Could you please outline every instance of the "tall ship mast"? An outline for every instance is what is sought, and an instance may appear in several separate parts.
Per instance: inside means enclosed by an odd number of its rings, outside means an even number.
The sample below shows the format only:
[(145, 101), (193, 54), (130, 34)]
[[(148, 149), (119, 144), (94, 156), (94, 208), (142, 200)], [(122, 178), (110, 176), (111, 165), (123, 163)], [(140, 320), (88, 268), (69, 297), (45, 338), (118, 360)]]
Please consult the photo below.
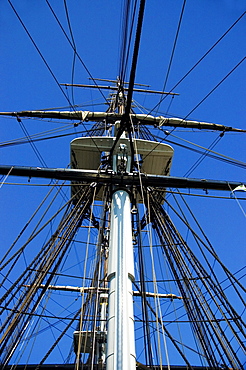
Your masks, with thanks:
[[(206, 210), (202, 205), (205, 199), (213, 213), (213, 202), (224, 199), (236, 205), (245, 216), (239, 195), (246, 190), (245, 181), (190, 175), (207, 157), (245, 168), (245, 163), (215, 151), (215, 145), (226, 135), (243, 136), (246, 131), (244, 126), (208, 122), (158, 111), (163, 99), (180, 99), (178, 90), (156, 90), (135, 81), (146, 5), (144, 1), (134, 3), (124, 2), (122, 17), (122, 40), (119, 75), (115, 80), (92, 78), (91, 84), (71, 83), (59, 83), (48, 64), (48, 68), (70, 103), (69, 108), (0, 111), (0, 120), (14, 119), (25, 133), (25, 138), (1, 143), (3, 148), (28, 143), (40, 161), (40, 165), (25, 165), (22, 160), (0, 166), (2, 191), (17, 179), (27, 186), (35, 185), (39, 204), (7, 247), (5, 240), (0, 263), (1, 281), (1, 336), (0, 341), (1, 369), (57, 369), (105, 369), (109, 370), (138, 369), (245, 369), (245, 288), (243, 284), (244, 267), (238, 266), (237, 271), (231, 272), (223, 261), (223, 249), (219, 252), (202, 227), (188, 202), (189, 198), (202, 198), (199, 208), (206, 219)], [(72, 129), (75, 138), (69, 139), (69, 166), (47, 166), (36, 145), (46, 134), (29, 132), (23, 122), (26, 119), (55, 123), (59, 128), (47, 132), (47, 139), (62, 138), (63, 128)], [(98, 91), (107, 107), (103, 110), (80, 109), (74, 102), (75, 88), (79, 91)], [(175, 151), (179, 140), (181, 149), (193, 148), (198, 158), (184, 177), (175, 174)], [(209, 146), (195, 144), (177, 135), (179, 131), (216, 133), (217, 139)], [(133, 97), (137, 94), (155, 96), (159, 102), (153, 109), (142, 111)], [(76, 58), (84, 64), (75, 46), (67, 5), (65, 0), (64, 7), (70, 31), (68, 40)], [(14, 4), (10, 1), (10, 7), (44, 59)], [(23, 210), (16, 207), (14, 212), (25, 215), (25, 202), (36, 200), (28, 195), (22, 197)], [(56, 159), (64, 149), (53, 147), (51, 163), (56, 163)], [(231, 258), (242, 258), (244, 252), (236, 251), (230, 243)], [(51, 3), (47, 2), (48, 9), (65, 32)], [(184, 0), (180, 15), (181, 22), (186, 2)], [(239, 23), (245, 13), (241, 12), (235, 24)], [(129, 81), (125, 81), (127, 65), (129, 69)], [(211, 217), (210, 226), (219, 229), (219, 224), (213, 224)]]

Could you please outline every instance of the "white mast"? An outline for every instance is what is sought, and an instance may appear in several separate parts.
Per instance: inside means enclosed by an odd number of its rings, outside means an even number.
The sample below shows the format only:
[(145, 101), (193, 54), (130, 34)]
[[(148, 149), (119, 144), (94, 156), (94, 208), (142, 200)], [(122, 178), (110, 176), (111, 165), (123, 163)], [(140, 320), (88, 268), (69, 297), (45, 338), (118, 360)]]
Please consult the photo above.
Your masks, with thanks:
[[(132, 370), (136, 368), (134, 329), (133, 300), (132, 283), (134, 279), (134, 267), (131, 219), (131, 212), (130, 197), (127, 191), (123, 189), (116, 188), (112, 196), (111, 211), (109, 250), (108, 279), (109, 283), (109, 299), (108, 322), (106, 370), (121, 370), (125, 369)], [(124, 144), (120, 144), (117, 152), (113, 157), (113, 171), (118, 172), (119, 168), (125, 167), (125, 171), (130, 172), (131, 158), (128, 154), (129, 148)]]

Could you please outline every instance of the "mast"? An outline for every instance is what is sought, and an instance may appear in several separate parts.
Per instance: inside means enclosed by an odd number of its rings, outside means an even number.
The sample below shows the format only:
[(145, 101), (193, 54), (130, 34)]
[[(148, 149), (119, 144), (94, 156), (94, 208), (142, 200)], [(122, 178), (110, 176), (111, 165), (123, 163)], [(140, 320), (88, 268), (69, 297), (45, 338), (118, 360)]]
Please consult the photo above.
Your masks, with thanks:
[[(134, 280), (134, 271), (133, 250), (130, 196), (125, 187), (122, 188), (116, 185), (112, 188), (111, 214), (110, 229), (108, 275), (109, 286), (108, 309), (107, 357), (106, 358), (106, 370), (112, 370), (117, 369), (122, 370), (126, 369), (133, 370), (136, 368), (135, 343), (132, 284)], [(131, 169), (131, 158), (129, 145), (120, 142), (113, 155), (113, 159), (112, 170), (116, 173), (129, 173)], [(120, 92), (118, 110), (122, 115), (124, 111), (124, 96)], [(120, 123), (116, 121), (114, 127), (114, 133), (117, 137), (117, 128)], [(125, 132), (120, 137), (125, 138)]]
[[(89, 121), (97, 123), (89, 133), (92, 137), (77, 138), (71, 142), (71, 169), (17, 168), (11, 166), (0, 169), (6, 175), (20, 175), (62, 179), (71, 181), (71, 197), (62, 221), (32, 263), (25, 265), (19, 278), (9, 276), (8, 268), (16, 263), (29, 241), (3, 261), (3, 281), (10, 285), (4, 292), (1, 310), (9, 313), (3, 327), (2, 348), (4, 369), (15, 351), (14, 361), (24, 358), (22, 348), (30, 348), (44, 329), (39, 321), (58, 320), (51, 323), (55, 330), (58, 322), (70, 320), (66, 327), (58, 328), (58, 334), (35, 367), (41, 368), (49, 360), (53, 350), (59, 347), (61, 338), (67, 336), (71, 340), (73, 333), (77, 369), (104, 369), (107, 356), (107, 370), (126, 369), (194, 369), (193, 362), (194, 357), (202, 366), (198, 369), (243, 369), (241, 356), (244, 349), (244, 322), (232, 306), (233, 298), (227, 299), (223, 288), (211, 267), (210, 259), (221, 268), (226, 280), (237, 293), (236, 299), (242, 302), (242, 284), (233, 277), (219, 259), (215, 251), (206, 238), (206, 245), (199, 235), (192, 230), (180, 207), (177, 213), (187, 227), (188, 234), (193, 236), (196, 242), (190, 247), (176, 228), (170, 217), (173, 210), (165, 197), (166, 187), (231, 190), (240, 186), (242, 182), (215, 181), (169, 177), (173, 149), (168, 145), (152, 142), (144, 136), (149, 127), (184, 127), (193, 129), (227, 131), (242, 133), (246, 130), (221, 125), (161, 116), (155, 117), (149, 114), (134, 114), (131, 99), (133, 90), (143, 92), (143, 89), (133, 89), (137, 52), (133, 60), (130, 88), (125, 88), (122, 81), (115, 87), (99, 87), (117, 91), (108, 112), (70, 111), (28, 111), (4, 113), (0, 115), (11, 115), (20, 121), (20, 117), (60, 118), (75, 121), (75, 125)], [(97, 242), (88, 237), (87, 242), (80, 240), (79, 255), (87, 260), (93, 258), (93, 272), (87, 275), (88, 269), (85, 261), (84, 269), (77, 274), (89, 284), (70, 289), (81, 294), (81, 304), (77, 312), (61, 314), (57, 317), (51, 316), (46, 306), (51, 290), (70, 290), (55, 284), (59, 278), (64, 278), (63, 264), (70, 256), (70, 247), (75, 242), (76, 235), (83, 228), (95, 231)], [(109, 137), (94, 137), (97, 133), (95, 127), (110, 127), (110, 135), (115, 128), (114, 136)], [(182, 337), (178, 330), (189, 322), (192, 329)], [(138, 128), (140, 136), (132, 137), (131, 124)], [(133, 258), (133, 247), (139, 266), (134, 273)], [(98, 207), (103, 209), (99, 216), (95, 209), (97, 200), (102, 201)], [(169, 347), (175, 350), (175, 356), (169, 361)], [(192, 248), (196, 243), (201, 261)], [(179, 307), (173, 308), (174, 298), (178, 298)], [(126, 105), (124, 91), (130, 92)], [(172, 366), (182, 360), (184, 366)], [(136, 304), (133, 317), (133, 295)], [(163, 298), (169, 307), (163, 309)], [(37, 333), (33, 330), (35, 326), (42, 329)], [(148, 235), (148, 242), (144, 239), (143, 234)], [(155, 271), (154, 260), (159, 263)], [(146, 354), (142, 356), (142, 348), (146, 349)], [(35, 241), (35, 247), (40, 245), (39, 240)], [(134, 338), (139, 342), (135, 349)], [(57, 365), (48, 365), (51, 370)], [(135, 360), (137, 351), (138, 359), (142, 364)], [(62, 365), (58, 363), (57, 368), (62, 369)], [(25, 364), (24, 369), (32, 369)], [(90, 252), (95, 249), (95, 256)], [(205, 254), (207, 248), (209, 257)]]
[(112, 196), (111, 211), (111, 229), (109, 247), (109, 267), (108, 271), (109, 291), (108, 326), (106, 367), (108, 370), (117, 369), (127, 369), (132, 370), (136, 368), (134, 323), (133, 310), (133, 304), (132, 283), (134, 279), (133, 248), (132, 239), (131, 215), (130, 198), (126, 190), (116, 188)]
[[(160, 306), (159, 300), (172, 300), (176, 297), (183, 304), (200, 347), (199, 354), (205, 357), (209, 366), (215, 368), (219, 363), (213, 352), (212, 345), (217, 347), (219, 356), (237, 369), (240, 362), (223, 332), (223, 327), (210, 307), (211, 303), (217, 307), (223, 307), (221, 320), (227, 322), (241, 346), (241, 336), (236, 333), (241, 329), (242, 322), (237, 322), (237, 316), (223, 292), (212, 280), (216, 278), (210, 270), (211, 278), (182, 238), (162, 206), (165, 201), (165, 187), (231, 190), (241, 186), (243, 182), (221, 181), (172, 177), (169, 173), (174, 149), (166, 144), (129, 136), (126, 126), (119, 137), (125, 102), (124, 91), (120, 91), (112, 99), (110, 109), (106, 114), (77, 112), (72, 117), (86, 117), (91, 120), (109, 119), (111, 136), (92, 136), (76, 138), (71, 143), (71, 169), (22, 168), (10, 166), (0, 167), (0, 173), (22, 176), (64, 179), (71, 181), (71, 202), (73, 206), (64, 221), (71, 220), (72, 233), (65, 246), (61, 245), (63, 225), (55, 233), (46, 245), (55, 251), (58, 247), (61, 255), (65, 254), (82, 221), (89, 217), (93, 226), (98, 229), (97, 261), (91, 285), (87, 287), (74, 288), (52, 285), (51, 278), (46, 282), (46, 276), (42, 273), (30, 282), (24, 279), (22, 284), (28, 292), (30, 299), (26, 298), (24, 307), (21, 300), (11, 314), (14, 317), (2, 339), (7, 348), (6, 363), (23, 337), (19, 332), (20, 308), (26, 311), (31, 307), (33, 301), (38, 300), (28, 320), (23, 321), (22, 328), (29, 324), (42, 297), (47, 290), (63, 290), (80, 291), (84, 298), (80, 315), (82, 324), (94, 312), (95, 321), (87, 327), (83, 324), (74, 331), (74, 349), (79, 367), (84, 357), (83, 367), (90, 363), (101, 368), (106, 365), (107, 370), (145, 368), (136, 361), (135, 332), (139, 324), (134, 322), (133, 295), (141, 300), (143, 321), (147, 327), (141, 328), (146, 339), (146, 365), (153, 365), (149, 322), (156, 322), (157, 330), (156, 341), (160, 347), (166, 345), (160, 333), (171, 342), (188, 368), (192, 369), (191, 364), (173, 335), (163, 323), (158, 310)], [(138, 250), (141, 280), (145, 278), (141, 241), (142, 230), (148, 232), (147, 224), (152, 224), (178, 289), (174, 295), (172, 290), (164, 294), (159, 293), (155, 284), (149, 292), (143, 281), (139, 287), (135, 280), (133, 250), (136, 245)], [(101, 229), (92, 209), (91, 203), (93, 198), (102, 202), (104, 211)], [(242, 131), (238, 129), (204, 123), (196, 128), (201, 129), (208, 127), (222, 131)], [(51, 117), (71, 119), (70, 113), (44, 112)], [(144, 125), (145, 117), (130, 113), (130, 117), (135, 125), (139, 122)], [(145, 206), (149, 217), (139, 218), (139, 210), (141, 203)], [(146, 117), (148, 125), (157, 123), (163, 125), (163, 119)], [(27, 112), (27, 116), (42, 117), (43, 111)], [(100, 275), (99, 260), (103, 255), (104, 261), (103, 274)], [(56, 259), (49, 258), (48, 265), (53, 266), (56, 274)], [(46, 262), (46, 257), (35, 270), (41, 271)], [(15, 343), (11, 340), (11, 330), (18, 339)], [(160, 353), (159, 363), (162, 368), (164, 354)], [(13, 113), (9, 115), (24, 116), (26, 112)], [(176, 119), (169, 119), (168, 124), (176, 124)], [(29, 270), (34, 269), (31, 264), (26, 271), (29, 280)], [(196, 122), (185, 122), (192, 127)], [(151, 270), (153, 281), (156, 274)], [(108, 196), (103, 195), (106, 189)], [(12, 297), (12, 289), (8, 292)], [(45, 361), (45, 356), (39, 366)]]
[[(100, 275), (96, 265), (91, 285), (87, 287), (80, 287), (79, 291), (87, 296), (84, 301), (81, 317), (83, 323), (92, 309), (97, 322), (90, 325), (90, 328), (78, 328), (74, 333), (74, 342), (75, 352), (79, 354), (77, 359), (79, 367), (81, 355), (86, 355), (85, 366), (89, 360), (101, 367), (106, 362), (107, 370), (124, 369), (135, 369), (138, 365), (135, 352), (135, 331), (139, 324), (134, 322), (133, 305), (133, 295), (141, 300), (143, 305), (143, 320), (146, 324), (145, 335), (149, 346), (146, 366), (152, 363), (150, 328), (147, 323), (156, 321), (158, 331), (157, 340), (161, 343), (160, 331), (168, 338), (188, 367), (193, 368), (177, 341), (163, 322), (158, 310), (158, 300), (179, 298), (180, 303), (184, 305), (201, 349), (200, 353), (207, 361), (209, 366), (215, 368), (219, 363), (213, 351), (212, 344), (218, 348), (218, 356), (236, 369), (240, 367), (240, 361), (223, 332), (225, 320), (241, 346), (242, 335), (236, 331), (241, 331), (242, 323), (219, 285), (214, 283), (215, 275), (210, 271), (211, 277), (182, 238), (162, 206), (165, 199), (165, 187), (171, 186), (188, 188), (233, 190), (243, 183), (235, 182), (177, 178), (169, 176), (173, 150), (169, 145), (138, 138), (128, 138), (125, 130), (117, 140), (120, 122), (116, 119), (114, 126), (114, 136), (78, 137), (71, 142), (71, 169), (67, 170), (31, 168), (0, 167), (2, 174), (62, 178), (72, 180), (71, 193), (71, 202), (73, 206), (58, 229), (47, 244), (47, 257), (37, 265), (30, 264), (25, 272), (26, 276), (21, 285), (28, 292), (28, 296), (23, 295), (11, 313), (12, 320), (3, 337), (3, 355), (7, 349), (6, 362), (10, 360), (13, 352), (23, 338), (18, 329), (27, 327), (47, 290), (60, 290), (59, 286), (52, 285), (52, 280), (43, 273), (43, 267), (52, 267), (54, 275), (57, 271), (62, 257), (67, 251), (70, 243), (80, 226), (83, 219), (90, 217), (92, 225), (98, 229), (97, 258), (104, 255), (105, 261), (103, 275)], [(142, 282), (140, 287), (136, 284), (133, 259), (133, 243), (138, 245), (139, 260), (141, 264), (140, 276), (144, 279), (146, 274), (141, 258), (142, 249), (140, 235), (149, 223), (152, 223), (164, 255), (178, 287), (176, 296), (171, 289), (167, 294), (160, 294), (156, 286), (148, 291)], [(104, 216), (108, 212), (109, 241), (106, 236), (106, 225), (99, 227), (99, 223), (93, 213), (91, 204), (93, 198), (103, 201)], [(131, 210), (132, 203), (135, 215), (138, 211), (135, 206), (144, 203), (149, 216), (138, 220)], [(28, 319), (22, 320), (19, 310), (28, 311), (32, 306), (32, 302), (36, 302)], [(220, 321), (210, 306), (222, 307)], [(29, 280), (31, 270), (40, 271), (37, 279)], [(138, 171), (132, 171), (132, 159), (138, 160)], [(119, 101), (119, 113), (123, 115), (122, 103), (125, 99), (122, 94)], [(16, 294), (16, 288), (11, 288), (5, 296)], [(15, 342), (11, 340), (11, 332), (19, 339)], [(101, 187), (107, 190), (109, 196), (104, 196)], [(214, 258), (218, 260), (214, 251), (209, 247)], [(54, 256), (49, 254), (49, 250), (57, 251)], [(116, 107), (118, 103), (114, 101), (111, 106)], [(70, 239), (66, 237), (68, 227)], [(63, 246), (62, 239), (68, 241)], [(14, 254), (9, 261), (18, 256)], [(1, 268), (8, 267), (7, 262)], [(159, 361), (161, 366), (163, 353)], [(135, 152), (132, 156), (132, 146)], [(233, 276), (227, 275), (233, 281)], [(41, 367), (46, 357), (40, 363)]]

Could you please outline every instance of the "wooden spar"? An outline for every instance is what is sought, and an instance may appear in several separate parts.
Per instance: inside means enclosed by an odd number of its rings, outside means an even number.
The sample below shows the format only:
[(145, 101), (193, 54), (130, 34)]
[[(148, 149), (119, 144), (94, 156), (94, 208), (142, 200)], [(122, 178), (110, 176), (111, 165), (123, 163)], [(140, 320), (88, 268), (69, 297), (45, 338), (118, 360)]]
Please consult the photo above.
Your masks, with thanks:
[[(108, 292), (109, 290), (108, 288), (100, 287), (99, 288), (95, 287), (84, 287), (67, 286), (53, 285), (49, 285), (46, 289), (53, 290), (65, 291), (76, 292), (80, 292), (81, 294), (86, 293), (94, 292), (97, 290), (100, 292)], [(182, 299), (182, 297), (176, 295), (171, 293), (163, 294), (159, 294), (161, 293), (156, 294), (151, 292), (146, 292), (145, 291), (144, 296), (149, 297), (154, 297), (172, 299)], [(135, 296), (142, 296), (143, 294), (142, 292), (138, 291), (132, 291), (132, 295)], [(46, 286), (42, 284), (38, 286), (40, 287), (38, 288), (43, 288)], [(29, 287), (31, 285), (22, 285), (25, 287)]]
[(94, 182), (104, 184), (113, 183), (111, 184), (139, 185), (140, 178), (143, 185), (146, 186), (169, 187), (217, 190), (232, 191), (239, 186), (245, 185), (243, 182), (202, 179), (187, 178), (159, 175), (152, 175), (140, 173), (137, 174), (133, 173), (116, 174), (112, 171), (108, 171), (102, 170), (99, 172), (96, 170), (68, 169), (51, 168), (31, 167), (5, 166), (0, 166), (0, 174), (12, 176), (32, 177), (74, 181), (91, 183)]
[[(88, 111), (23, 111), (19, 112), (0, 112), (0, 116), (12, 116), (17, 118), (20, 117), (52, 118), (59, 119), (69, 120), (90, 121), (101, 121), (105, 120), (109, 123), (114, 124), (116, 120), (121, 120), (123, 115), (119, 113), (92, 112)], [(189, 120), (185, 120), (180, 118), (168, 118), (163, 116), (155, 117), (151, 115), (139, 114), (135, 114), (131, 113), (130, 116), (131, 121), (135, 124), (152, 125), (159, 127), (181, 127), (198, 129), (213, 130), (225, 132), (229, 131), (234, 132), (238, 132), (245, 133), (246, 130), (231, 127), (213, 123), (201, 122)]]
[[(78, 84), (73, 84), (63, 83), (59, 85), (70, 87), (68, 86), (75, 87), (93, 88), (102, 89), (113, 90), (118, 91), (118, 87), (116, 86), (110, 86), (96, 85)], [(133, 90), (137, 92), (150, 93), (154, 94), (169, 95), (179, 95), (178, 93), (168, 92), (152, 90), (135, 88)], [(124, 91), (128, 91), (129, 89), (125, 87), (124, 86)]]

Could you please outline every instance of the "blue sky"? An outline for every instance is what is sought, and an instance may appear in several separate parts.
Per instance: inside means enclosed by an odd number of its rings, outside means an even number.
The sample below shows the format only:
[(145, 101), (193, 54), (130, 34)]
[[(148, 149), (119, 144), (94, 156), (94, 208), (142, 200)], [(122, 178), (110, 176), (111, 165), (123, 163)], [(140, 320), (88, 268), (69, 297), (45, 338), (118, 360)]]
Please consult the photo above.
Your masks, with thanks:
[[(246, 129), (245, 92), (246, 64), (245, 60), (197, 109), (193, 110), (196, 106), (245, 56), (246, 14), (236, 25), (181, 83), (177, 85), (180, 80), (246, 10), (245, 0), (188, 0), (186, 5), (166, 89), (180, 94), (172, 100), (168, 96), (160, 106), (157, 115), (168, 113), (173, 116), (226, 125)], [(66, 91), (63, 87), (64, 95), (42, 59), (7, 1), (0, 4), (0, 40), (1, 60), (0, 111), (14, 111), (44, 109), (67, 106)], [(119, 75), (122, 11), (121, 1), (97, 0), (75, 2), (70, 0), (67, 4), (77, 51), (93, 78), (115, 79)], [(183, 1), (164, 1), (148, 0), (146, 5), (136, 78), (136, 82), (150, 85), (151, 89), (162, 90), (168, 67)], [(245, 202), (232, 200), (187, 197), (190, 205), (213, 245), (226, 265), (235, 272), (245, 265)], [(45, 1), (12, 0), (12, 3), (53, 73), (59, 83), (71, 83), (73, 51)], [(21, 182), (27, 186), (3, 185), (1, 189), (1, 221), (2, 251), (13, 240), (32, 213), (46, 191), (43, 187), (28, 187), (27, 180), (10, 177), (5, 182)], [(245, 169), (213, 159), (205, 158), (189, 177), (240, 181), (245, 182)], [(69, 137), (35, 143), (48, 167), (66, 167), (69, 163)], [(40, 162), (29, 144), (15, 146), (1, 147), (1, 163), (8, 165), (41, 166)], [(214, 148), (216, 152), (246, 163), (245, 134), (226, 133)], [(171, 172), (172, 176), (184, 176), (200, 156), (190, 151), (174, 146), (175, 153)], [(174, 134), (182, 139), (188, 140), (207, 148), (219, 137), (219, 133), (176, 129)], [(100, 94), (96, 90), (74, 88), (74, 104), (85, 104), (94, 100), (94, 106), (82, 108), (104, 111), (106, 107)], [(23, 137), (23, 131), (16, 119), (0, 117), (1, 142)], [(30, 135), (63, 126), (63, 123), (22, 120)], [(147, 94), (134, 94), (133, 99), (150, 112), (158, 102), (159, 96)], [(77, 58), (75, 65), (74, 83), (89, 84), (88, 73)], [(52, 0), (51, 4), (65, 30), (69, 33), (63, 2)], [(32, 179), (31, 184), (42, 184), (46, 181)], [(208, 195), (231, 195), (211, 191)], [(67, 131), (76, 133), (80, 128), (71, 128)], [(174, 142), (183, 143), (178, 138), (172, 138)]]

